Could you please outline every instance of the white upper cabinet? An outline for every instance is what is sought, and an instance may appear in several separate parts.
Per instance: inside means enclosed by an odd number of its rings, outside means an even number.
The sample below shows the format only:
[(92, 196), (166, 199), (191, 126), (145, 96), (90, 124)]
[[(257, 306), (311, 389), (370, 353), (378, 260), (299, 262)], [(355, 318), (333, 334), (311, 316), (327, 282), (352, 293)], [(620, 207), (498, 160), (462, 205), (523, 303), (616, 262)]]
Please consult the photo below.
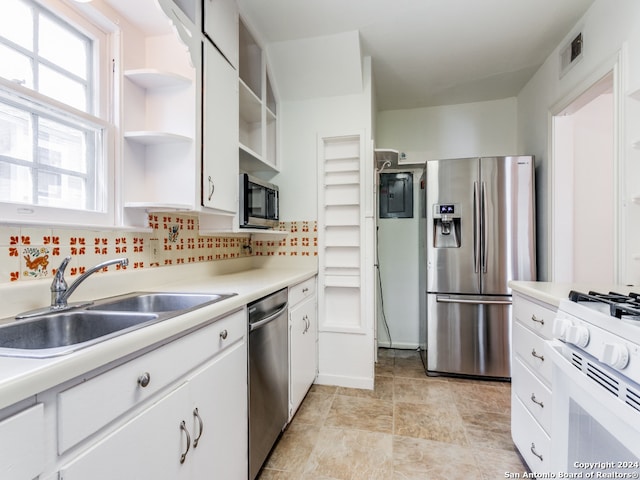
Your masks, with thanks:
[(277, 102), (268, 73), (264, 52), (245, 25), (240, 20), (239, 31), (239, 71), (240, 83), (239, 102), (240, 106), (239, 131), (240, 169), (247, 172), (264, 172), (275, 173), (279, 171), (279, 167), (277, 155)]
[(239, 22), (238, 7), (235, 0), (203, 0), (204, 19), (203, 22), (203, 32), (215, 45), (218, 49), (235, 69), (238, 70), (239, 52), (239, 45), (238, 41), (239, 27)]
[(238, 206), (238, 192), (239, 178), (237, 141), (238, 135), (238, 74), (209, 41), (204, 39), (203, 82), (203, 127), (202, 205), (223, 212), (236, 213)]

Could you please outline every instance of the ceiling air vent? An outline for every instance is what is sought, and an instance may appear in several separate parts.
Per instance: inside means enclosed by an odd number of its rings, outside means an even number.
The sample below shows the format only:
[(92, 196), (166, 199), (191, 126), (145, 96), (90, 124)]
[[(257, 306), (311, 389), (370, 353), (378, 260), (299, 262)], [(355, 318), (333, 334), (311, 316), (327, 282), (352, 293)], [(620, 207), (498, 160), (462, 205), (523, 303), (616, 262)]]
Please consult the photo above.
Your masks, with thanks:
[(560, 77), (564, 76), (568, 72), (570, 68), (581, 60), (583, 56), (583, 39), (581, 31), (560, 51)]

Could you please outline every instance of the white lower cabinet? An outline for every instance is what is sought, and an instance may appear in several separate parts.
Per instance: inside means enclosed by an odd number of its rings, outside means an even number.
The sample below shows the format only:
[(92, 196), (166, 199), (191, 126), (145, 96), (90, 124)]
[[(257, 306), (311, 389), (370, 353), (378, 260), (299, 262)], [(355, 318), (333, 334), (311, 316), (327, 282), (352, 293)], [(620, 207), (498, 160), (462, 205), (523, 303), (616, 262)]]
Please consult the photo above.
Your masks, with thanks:
[(60, 480), (111, 480), (115, 478), (156, 479), (175, 479), (190, 478), (188, 474), (191, 463), (181, 462), (181, 455), (185, 452), (190, 453), (186, 448), (191, 444), (187, 440), (187, 433), (181, 426), (186, 417), (192, 425), (191, 419), (187, 417), (189, 403), (188, 384), (183, 384), (155, 403), (84, 453), (60, 469)]
[[(201, 418), (202, 424), (193, 425), (193, 433), (198, 432), (200, 436), (197, 446), (193, 446), (193, 479), (207, 479), (211, 478), (230, 479), (246, 479), (248, 475), (248, 439), (247, 382), (247, 343), (242, 341), (193, 376), (189, 381), (192, 397), (192, 411), (197, 408), (199, 413), (191, 419)], [(246, 326), (246, 319), (243, 314), (243, 319)]]
[(513, 301), (512, 355), (511, 422), (512, 439), (532, 472), (541, 473), (549, 471), (551, 451), (550, 440), (552, 413), (551, 363), (545, 352), (545, 341), (553, 336), (551, 332), (555, 311), (554, 306), (514, 293)]
[(57, 471), (59, 480), (110, 480), (114, 479), (161, 480), (221, 478), (245, 480), (248, 476), (247, 349), (247, 329), (246, 310), (242, 309), (122, 364), (78, 379), (42, 394), (47, 412), (43, 425), (55, 426), (55, 432), (35, 436), (35, 442), (42, 438), (54, 439), (57, 449), (45, 451), (46, 469), (31, 476), (0, 476), (6, 478), (30, 479), (41, 473), (45, 478)]
[(315, 379), (317, 374), (317, 325), (316, 302), (316, 276), (308, 280), (289, 288), (290, 320), (289, 330), (290, 360), (290, 409), (289, 420), (293, 417)]
[(242, 342), (216, 357), (190, 376), (187, 380), (65, 466), (60, 471), (60, 478), (66, 480), (111, 480), (115, 478), (134, 478), (138, 480), (223, 478), (228, 479), (243, 479), (247, 477), (247, 415), (246, 404), (240, 400), (246, 397), (246, 342)]
[(0, 478), (4, 480), (23, 480), (35, 478), (43, 472), (44, 466), (44, 436), (45, 424), (43, 410), (43, 404), (39, 403), (0, 420)]

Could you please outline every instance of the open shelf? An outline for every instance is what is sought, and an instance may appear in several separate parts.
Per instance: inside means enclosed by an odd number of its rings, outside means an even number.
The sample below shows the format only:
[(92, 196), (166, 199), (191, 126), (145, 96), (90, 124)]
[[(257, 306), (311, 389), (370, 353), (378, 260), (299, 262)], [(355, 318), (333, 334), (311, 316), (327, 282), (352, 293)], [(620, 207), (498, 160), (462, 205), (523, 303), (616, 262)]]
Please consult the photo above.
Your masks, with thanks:
[(146, 145), (152, 145), (174, 143), (188, 143), (192, 141), (192, 138), (182, 135), (167, 132), (151, 131), (129, 131), (124, 134), (125, 139), (138, 143)]
[(147, 89), (153, 89), (171, 87), (181, 87), (191, 85), (193, 81), (189, 78), (179, 74), (148, 68), (141, 69), (133, 69), (124, 71), (124, 76), (140, 87)]
[(193, 210), (193, 206), (186, 204), (164, 204), (156, 202), (125, 202), (124, 207), (127, 208), (142, 209), (149, 212), (177, 211), (188, 211)]

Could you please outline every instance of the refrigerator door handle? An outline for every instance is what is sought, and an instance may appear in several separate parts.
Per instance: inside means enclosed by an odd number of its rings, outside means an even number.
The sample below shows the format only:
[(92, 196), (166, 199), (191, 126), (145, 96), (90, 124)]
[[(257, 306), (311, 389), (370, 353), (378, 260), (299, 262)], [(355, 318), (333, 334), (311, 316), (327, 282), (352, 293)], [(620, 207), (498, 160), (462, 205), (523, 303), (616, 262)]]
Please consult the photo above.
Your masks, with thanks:
[(474, 212), (473, 216), (474, 228), (474, 272), (477, 273), (479, 272), (480, 264), (481, 239), (480, 230), (480, 205), (479, 186), (477, 181), (474, 181), (474, 187), (473, 208)]
[(453, 298), (448, 296), (444, 296), (436, 295), (436, 301), (442, 303), (453, 303), (468, 304), (481, 305), (485, 304), (494, 305), (511, 305), (513, 301), (504, 299), (505, 300), (475, 299)]
[(487, 273), (488, 242), (487, 213), (486, 186), (486, 182), (483, 181), (481, 185), (481, 206), (482, 220), (481, 224), (482, 240), (482, 269), (483, 273)]

